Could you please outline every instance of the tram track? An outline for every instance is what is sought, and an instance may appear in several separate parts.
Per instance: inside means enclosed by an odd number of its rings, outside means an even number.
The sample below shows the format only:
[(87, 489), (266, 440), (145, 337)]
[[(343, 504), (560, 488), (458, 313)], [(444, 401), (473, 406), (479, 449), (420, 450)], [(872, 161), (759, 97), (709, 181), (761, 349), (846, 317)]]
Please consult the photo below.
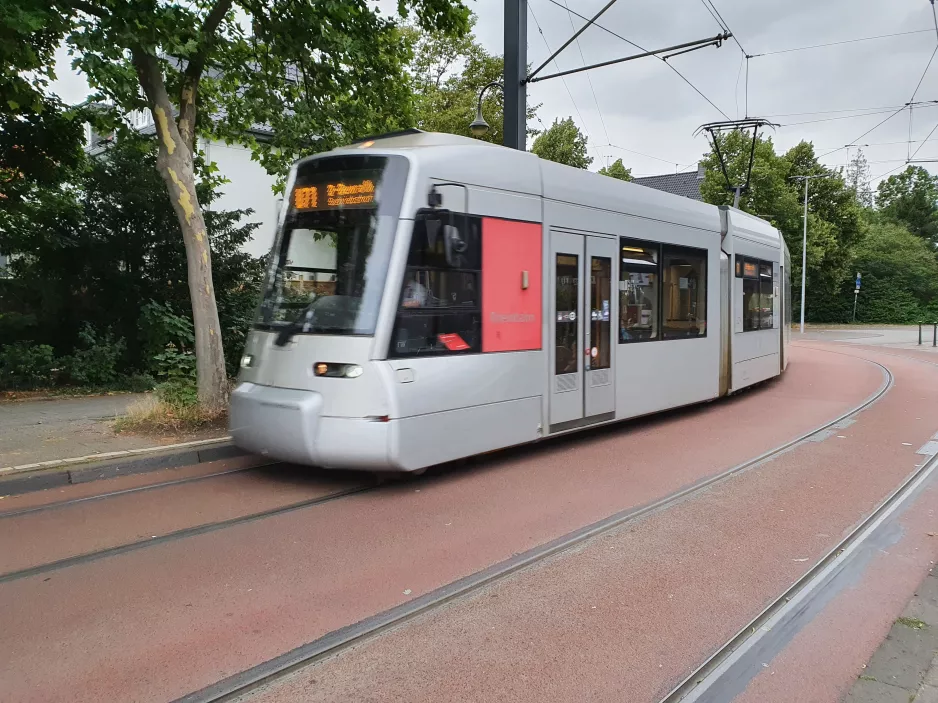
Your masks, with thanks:
[(225, 529), (289, 513), (375, 490), (383, 485), (376, 481), (308, 499), (245, 515), (177, 530), (153, 537), (76, 555), (29, 567), (0, 574), (0, 583), (5, 583), (43, 574), (127, 553)]
[(875, 403), (891, 389), (894, 383), (893, 373), (882, 364), (867, 360), (882, 371), (883, 382), (879, 389), (862, 403), (832, 420), (756, 457), (710, 477), (703, 479), (648, 504), (622, 511), (484, 569), (395, 607), (361, 621), (336, 630), (267, 661), (177, 699), (173, 703), (220, 703), (224, 701), (242, 701), (262, 687), (389, 631), (458, 599), (471, 595), (478, 590), (648, 515), (670, 508), (732, 477), (766, 462), (863, 411)]
[(280, 462), (271, 462), (269, 463), (232, 469), (202, 475), (176, 479), (117, 490), (42, 504), (30, 507), (0, 512), (0, 520), (31, 514), (60, 509), (74, 505), (134, 494), (181, 485), (206, 481), (212, 479), (265, 469), (284, 464)]
[[(714, 690), (721, 684), (722, 677), (728, 674), (736, 680), (740, 676), (729, 673), (732, 667), (740, 663), (764, 635), (776, 628), (784, 627), (786, 620), (795, 618), (798, 610), (805, 608), (804, 602), (814, 591), (824, 587), (826, 581), (832, 577), (873, 532), (925, 483), (938, 468), (938, 455), (934, 455), (920, 466), (868, 516), (864, 519), (841, 541), (826, 554), (809, 570), (735, 635), (721, 646), (667, 695), (659, 703), (686, 703), (709, 702), (725, 699)], [(764, 652), (759, 651), (760, 661), (765, 658)]]

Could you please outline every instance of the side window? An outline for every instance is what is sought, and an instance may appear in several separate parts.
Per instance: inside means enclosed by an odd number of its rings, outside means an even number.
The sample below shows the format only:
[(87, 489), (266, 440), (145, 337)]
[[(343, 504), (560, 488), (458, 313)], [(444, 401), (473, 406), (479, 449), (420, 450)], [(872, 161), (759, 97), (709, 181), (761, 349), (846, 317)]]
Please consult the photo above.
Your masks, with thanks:
[(762, 329), (772, 329), (774, 325), (774, 268), (772, 263), (740, 257), (736, 257), (736, 263), (737, 275), (743, 277), (743, 331), (756, 331)]
[(773, 329), (774, 303), (773, 287), (774, 288), (773, 264), (769, 263), (760, 263), (761, 316), (760, 319), (760, 329)]
[(619, 337), (620, 343), (638, 342), (659, 339), (659, 268), (660, 244), (627, 239), (622, 238), (620, 242), (619, 312), (620, 316)]
[(425, 210), (418, 212), (415, 221), (390, 351), (391, 356), (401, 357), (481, 351), (481, 218), (441, 211)]
[(761, 297), (759, 274), (759, 266), (757, 262), (746, 259), (742, 259), (743, 269), (743, 331), (754, 331), (760, 329), (760, 319)]
[(662, 335), (664, 339), (689, 338), (706, 336), (707, 312), (707, 251), (699, 249), (664, 245), (662, 249), (662, 280), (663, 324)]

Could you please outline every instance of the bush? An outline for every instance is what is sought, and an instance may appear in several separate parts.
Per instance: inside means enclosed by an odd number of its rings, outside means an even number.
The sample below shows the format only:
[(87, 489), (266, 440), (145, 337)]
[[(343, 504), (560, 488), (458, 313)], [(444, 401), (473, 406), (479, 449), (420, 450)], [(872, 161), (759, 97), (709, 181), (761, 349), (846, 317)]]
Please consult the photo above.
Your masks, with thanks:
[(67, 377), (72, 383), (83, 386), (100, 386), (112, 384), (119, 378), (118, 367), (126, 347), (123, 339), (115, 339), (110, 332), (100, 337), (91, 326), (86, 323), (79, 334), (80, 342), (84, 348), (78, 349), (71, 355), (63, 358), (62, 363)]
[(19, 342), (0, 347), (0, 388), (20, 389), (46, 387), (52, 385), (57, 371), (53, 348), (48, 345), (36, 345), (30, 342)]
[(141, 351), (143, 362), (149, 364), (150, 371), (159, 373), (159, 364), (156, 360), (166, 349), (167, 345), (171, 344), (177, 349), (183, 352), (194, 348), (194, 334), (193, 323), (189, 317), (177, 314), (170, 303), (151, 300), (141, 308), (138, 324), (140, 333)]
[(135, 393), (140, 393), (153, 390), (156, 384), (155, 379), (149, 374), (133, 374), (120, 380), (121, 387), (126, 390)]
[(196, 378), (196, 359), (192, 353), (179, 351), (174, 344), (169, 343), (161, 354), (155, 356), (154, 360), (161, 383), (155, 388), (158, 398), (167, 405), (177, 408), (188, 408), (198, 405), (198, 400)]

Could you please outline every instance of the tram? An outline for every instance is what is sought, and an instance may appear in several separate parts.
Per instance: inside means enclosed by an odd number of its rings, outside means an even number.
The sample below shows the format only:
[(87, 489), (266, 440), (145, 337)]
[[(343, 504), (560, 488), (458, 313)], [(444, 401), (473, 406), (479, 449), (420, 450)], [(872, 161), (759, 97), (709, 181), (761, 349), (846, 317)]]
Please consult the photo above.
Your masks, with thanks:
[(433, 465), (565, 433), (716, 399), (781, 374), (787, 366), (790, 335), (790, 256), (781, 234), (767, 222), (736, 209), (714, 206), (540, 159), (536, 155), (457, 136), (411, 130), (366, 140), (297, 162), (290, 171), (259, 312), (248, 338), (230, 408), (230, 433), (236, 445), (251, 452), (301, 464), (378, 471), (419, 471)]

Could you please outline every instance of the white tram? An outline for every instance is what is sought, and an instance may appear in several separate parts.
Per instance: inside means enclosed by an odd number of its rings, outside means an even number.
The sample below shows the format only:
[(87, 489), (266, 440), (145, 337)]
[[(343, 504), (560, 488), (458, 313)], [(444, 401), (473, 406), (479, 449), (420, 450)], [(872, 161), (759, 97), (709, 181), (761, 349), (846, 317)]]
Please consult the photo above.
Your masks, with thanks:
[(731, 208), (721, 208), (539, 159), (535, 155), (460, 137), (413, 130), (370, 140), (299, 161), (290, 173), (261, 308), (247, 342), (238, 385), (231, 398), (230, 431), (235, 443), (246, 450), (283, 460), (326, 467), (409, 471), (562, 433), (718, 398), (780, 374), (787, 367), (790, 326), (790, 257), (780, 233), (765, 221)]

